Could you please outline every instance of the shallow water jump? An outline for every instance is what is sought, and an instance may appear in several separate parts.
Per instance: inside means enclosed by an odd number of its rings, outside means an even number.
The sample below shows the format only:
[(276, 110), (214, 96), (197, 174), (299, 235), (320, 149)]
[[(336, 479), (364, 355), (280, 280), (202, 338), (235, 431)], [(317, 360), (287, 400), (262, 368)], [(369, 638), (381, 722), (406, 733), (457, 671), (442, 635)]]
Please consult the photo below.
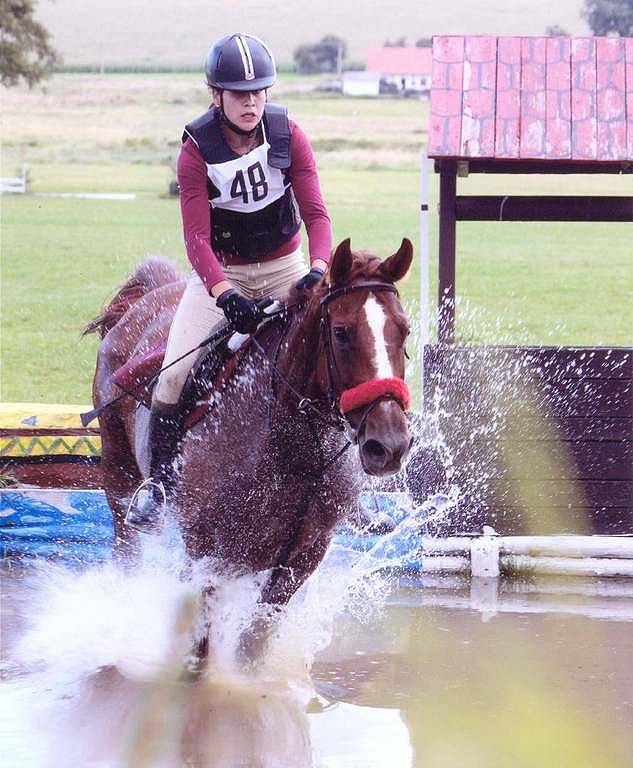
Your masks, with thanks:
[[(259, 603), (282, 607), (324, 558), (335, 525), (356, 505), (363, 474), (384, 476), (398, 472), (412, 442), (406, 414), (410, 397), (404, 380), (405, 342), (410, 329), (394, 284), (408, 272), (414, 249), (405, 238), (397, 252), (383, 261), (365, 251), (352, 251), (347, 239), (334, 252), (329, 277), (309, 292), (290, 291), (286, 312), (263, 324), (242, 353), (233, 373), (211, 397), (212, 405), (182, 436), (174, 474), (173, 515), (179, 524), (188, 555), (194, 560), (208, 558), (235, 573), (266, 572)], [(154, 259), (141, 265), (91, 327), (103, 335), (92, 389), (96, 409), (121, 395), (113, 377), (129, 358), (149, 352), (166, 334), (184, 285), (176, 271), (164, 262)], [(124, 522), (128, 503), (147, 472), (146, 449), (147, 407), (123, 396), (100, 413), (104, 486), (114, 517), (116, 558), (129, 563), (139, 554), (139, 535)]]

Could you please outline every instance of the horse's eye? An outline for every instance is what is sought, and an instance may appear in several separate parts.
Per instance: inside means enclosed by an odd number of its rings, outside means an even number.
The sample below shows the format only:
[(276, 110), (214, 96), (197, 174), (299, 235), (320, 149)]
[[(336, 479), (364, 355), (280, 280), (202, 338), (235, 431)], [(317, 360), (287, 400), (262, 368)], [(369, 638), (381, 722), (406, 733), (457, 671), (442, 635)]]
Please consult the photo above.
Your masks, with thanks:
[(350, 339), (349, 328), (346, 326), (334, 326), (333, 330), (333, 334), (336, 341), (340, 344), (345, 344), (349, 343)]

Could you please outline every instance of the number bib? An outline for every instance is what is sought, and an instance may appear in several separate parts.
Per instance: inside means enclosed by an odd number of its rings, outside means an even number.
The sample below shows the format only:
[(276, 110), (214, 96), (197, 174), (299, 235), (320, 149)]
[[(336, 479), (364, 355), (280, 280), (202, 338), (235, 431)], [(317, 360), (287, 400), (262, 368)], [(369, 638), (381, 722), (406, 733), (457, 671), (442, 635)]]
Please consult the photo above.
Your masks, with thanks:
[(212, 207), (246, 213), (261, 210), (284, 195), (286, 188), (282, 171), (268, 165), (268, 152), (271, 146), (265, 138), (264, 143), (247, 154), (235, 159), (216, 164), (207, 163), (207, 174), (219, 194), (212, 199)]
[(262, 144), (247, 154), (236, 158), (221, 134), (217, 109), (210, 110), (185, 127), (183, 141), (192, 138), (206, 163), (211, 223), (211, 244), (216, 252), (245, 259), (256, 260), (273, 251), (292, 238), (300, 230), (301, 218), (288, 175), (290, 164), (290, 132), (285, 108), (267, 103), (262, 122)]

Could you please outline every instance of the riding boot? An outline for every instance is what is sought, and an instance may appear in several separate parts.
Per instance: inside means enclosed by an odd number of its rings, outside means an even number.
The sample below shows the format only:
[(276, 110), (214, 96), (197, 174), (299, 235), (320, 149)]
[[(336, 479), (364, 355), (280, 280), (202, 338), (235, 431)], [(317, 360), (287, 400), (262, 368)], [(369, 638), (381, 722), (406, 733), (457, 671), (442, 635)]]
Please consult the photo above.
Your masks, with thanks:
[(183, 420), (179, 406), (170, 406), (154, 401), (151, 406), (148, 432), (149, 476), (139, 487), (133, 497), (127, 512), (125, 523), (130, 526), (144, 533), (157, 534), (162, 528), (166, 505), (170, 501), (175, 479), (174, 461), (177, 455)]

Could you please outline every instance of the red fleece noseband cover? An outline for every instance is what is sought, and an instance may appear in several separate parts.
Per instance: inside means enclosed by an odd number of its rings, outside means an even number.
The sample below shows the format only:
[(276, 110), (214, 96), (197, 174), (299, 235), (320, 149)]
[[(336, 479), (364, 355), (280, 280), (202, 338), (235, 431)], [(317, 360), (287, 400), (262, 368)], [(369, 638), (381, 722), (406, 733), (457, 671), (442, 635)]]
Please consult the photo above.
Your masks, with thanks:
[(342, 412), (346, 413), (365, 406), (382, 396), (390, 396), (399, 401), (405, 411), (410, 407), (410, 394), (409, 389), (405, 381), (399, 378), (372, 379), (345, 391), (340, 395), (340, 408)]

